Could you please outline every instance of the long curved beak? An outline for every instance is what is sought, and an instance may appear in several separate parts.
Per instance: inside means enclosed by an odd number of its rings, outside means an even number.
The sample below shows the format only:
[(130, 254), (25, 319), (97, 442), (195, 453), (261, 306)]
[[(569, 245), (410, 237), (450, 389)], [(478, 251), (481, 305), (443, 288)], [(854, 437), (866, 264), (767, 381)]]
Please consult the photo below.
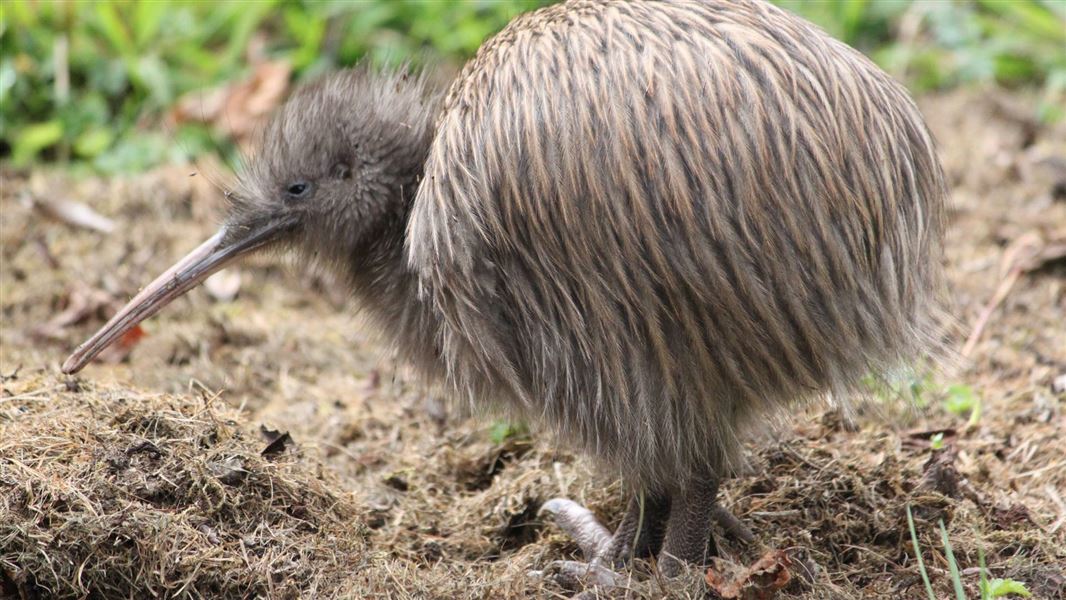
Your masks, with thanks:
[(68, 374), (77, 372), (102, 351), (138, 324), (156, 313), (175, 299), (196, 286), (212, 274), (251, 252), (264, 246), (275, 240), (281, 232), (289, 228), (290, 222), (276, 222), (257, 229), (249, 230), (236, 239), (226, 226), (221, 227), (216, 233), (146, 286), (99, 330), (72, 353), (62, 365), (62, 371)]

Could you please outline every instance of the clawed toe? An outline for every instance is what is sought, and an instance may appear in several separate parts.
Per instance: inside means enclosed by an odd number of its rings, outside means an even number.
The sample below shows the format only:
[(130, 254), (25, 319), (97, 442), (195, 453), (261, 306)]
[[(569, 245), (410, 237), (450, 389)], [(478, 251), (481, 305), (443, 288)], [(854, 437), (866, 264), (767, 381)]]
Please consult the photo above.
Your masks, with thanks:
[(661, 523), (664, 513), (655, 506), (649, 506), (642, 498), (637, 497), (613, 536), (608, 532), (588, 509), (568, 499), (556, 498), (545, 503), (540, 510), (541, 514), (552, 515), (556, 524), (577, 542), (587, 562), (571, 561), (553, 561), (545, 571), (535, 571), (530, 574), (553, 581), (562, 588), (574, 591), (607, 590), (624, 586), (629, 578), (612, 569), (624, 567), (632, 556), (646, 556), (649, 548), (657, 546), (661, 534), (649, 535), (651, 531), (662, 531)]
[(594, 561), (588, 563), (577, 561), (560, 560), (551, 562), (544, 571), (532, 571), (530, 575), (552, 581), (564, 589), (575, 591), (583, 590), (593, 586), (603, 589), (611, 589), (623, 586), (627, 583), (627, 578), (621, 574)]
[(540, 510), (541, 514), (547, 513), (553, 516), (555, 523), (569, 535), (577, 543), (586, 559), (591, 561), (602, 555), (611, 542), (612, 537), (609, 531), (601, 525), (592, 513), (585, 507), (571, 500), (564, 498), (554, 498), (544, 503)]
[(712, 516), (725, 533), (733, 539), (746, 545), (753, 543), (755, 539), (754, 535), (746, 525), (726, 508), (716, 503), (712, 510)]

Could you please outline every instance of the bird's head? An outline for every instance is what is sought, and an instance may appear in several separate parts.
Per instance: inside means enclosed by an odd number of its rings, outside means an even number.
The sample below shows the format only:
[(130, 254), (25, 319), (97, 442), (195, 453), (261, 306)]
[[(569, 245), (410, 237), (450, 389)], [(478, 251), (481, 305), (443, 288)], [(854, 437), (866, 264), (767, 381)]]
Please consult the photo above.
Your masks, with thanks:
[(378, 73), (362, 66), (320, 79), (297, 90), (263, 130), (257, 149), (239, 174), (223, 224), (216, 233), (150, 283), (93, 336), (74, 351), (61, 368), (68, 374), (79, 370), (115, 340), (220, 269), (253, 252), (268, 248), (289, 248), (308, 258), (355, 267), (382, 244), (396, 244), (422, 171), (432, 134), (437, 99), (426, 92), (423, 78), (400, 72)]

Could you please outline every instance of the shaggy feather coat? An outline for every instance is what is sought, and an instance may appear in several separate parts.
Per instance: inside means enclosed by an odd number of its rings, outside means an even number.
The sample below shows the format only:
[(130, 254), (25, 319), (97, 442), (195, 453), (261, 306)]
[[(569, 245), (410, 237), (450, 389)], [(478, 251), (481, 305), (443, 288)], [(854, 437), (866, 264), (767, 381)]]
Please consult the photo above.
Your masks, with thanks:
[(851, 391), (864, 374), (891, 367), (923, 347), (939, 282), (945, 184), (930, 135), (907, 91), (862, 55), (788, 12), (761, 1), (649, 2), (591, 2), (577, 0), (520, 16), (479, 51), (449, 91), (407, 226), (407, 260), (439, 322), (439, 349), (448, 381), (474, 401), (492, 398), (545, 425), (647, 488), (672, 489), (693, 476), (729, 469), (740, 447), (739, 433), (799, 399)]
[[(294, 211), (302, 224), (290, 242), (303, 252), (342, 269), (367, 312), (409, 360), (478, 407), (493, 405), (547, 427), (622, 474), (633, 487), (666, 492), (683, 488), (690, 478), (725, 474), (734, 463), (745, 431), (804, 399), (851, 392), (863, 375), (894, 367), (923, 347), (941, 277), (939, 267), (945, 186), (930, 134), (905, 90), (860, 54), (793, 15), (762, 1), (638, 2), (576, 0), (521, 16), (485, 45), (460, 74), (441, 105), (421, 79), (354, 69), (305, 87), (293, 96), (266, 131), (264, 148), (244, 177), (230, 231), (254, 230), (254, 220)], [(303, 178), (316, 184), (316, 198), (290, 204), (276, 192)]]

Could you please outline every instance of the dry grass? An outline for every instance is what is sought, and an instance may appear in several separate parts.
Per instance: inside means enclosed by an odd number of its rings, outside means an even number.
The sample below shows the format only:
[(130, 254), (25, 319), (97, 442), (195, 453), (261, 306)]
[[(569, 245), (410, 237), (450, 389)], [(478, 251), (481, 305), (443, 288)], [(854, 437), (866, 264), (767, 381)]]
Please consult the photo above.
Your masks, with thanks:
[(267, 442), (240, 421), (242, 415), (205, 396), (148, 395), (127, 389), (58, 382), (53, 378), (21, 378), (4, 386), (11, 395), (0, 400), (5, 429), (0, 445), (0, 504), (5, 518), (0, 523), (4, 591), (24, 597), (179, 597), (202, 598), (259, 596), (289, 598), (335, 592), (365, 553), (365, 522), (348, 493), (343, 492), (335, 476), (285, 449), (270, 453)]
[[(123, 363), (93, 365), (77, 380), (60, 378), (57, 365), (110, 311), (105, 302), (56, 332), (37, 329), (87, 289), (122, 300), (211, 231), (219, 196), (202, 174), (189, 178), (187, 169), (169, 169), (126, 180), (77, 179), (55, 174), (4, 173), (0, 344), (0, 579), (4, 593), (64, 597), (288, 597), (493, 598), (568, 597), (569, 591), (528, 578), (526, 572), (577, 554), (577, 548), (535, 512), (546, 499), (563, 494), (585, 502), (608, 523), (619, 519), (623, 501), (617, 481), (538, 435), (492, 442), (489, 419), (459, 415), (411, 378), (403, 366), (383, 355), (345, 306), (345, 295), (315, 274), (288, 268), (276, 257), (260, 257), (242, 269), (243, 283), (236, 302), (216, 302), (199, 289), (145, 326), (146, 335)], [(971, 598), (976, 597), (978, 549), (983, 550), (993, 576), (1024, 580), (1037, 598), (1066, 598), (1066, 399), (1051, 383), (1066, 372), (1066, 264), (1051, 258), (1021, 275), (989, 320), (966, 369), (935, 381), (923, 407), (909, 410), (888, 394), (853, 427), (844, 427), (833, 412), (805, 412), (775, 437), (751, 444), (752, 471), (726, 484), (724, 503), (754, 528), (759, 541), (747, 549), (723, 542), (721, 564), (750, 565), (771, 548), (790, 556), (792, 580), (778, 598), (923, 598), (904, 513), (912, 505), (925, 558), (940, 598), (952, 595), (935, 522), (944, 519)], [(1014, 241), (1033, 232), (1042, 240), (1066, 240), (1066, 131), (1046, 129), (1028, 119), (1029, 98), (971, 91), (923, 102), (954, 186), (948, 265), (960, 326), (958, 348), (1003, 279), (1000, 262)], [(22, 201), (27, 196), (77, 198), (119, 222), (119, 231), (107, 236), (46, 221)], [(664, 583), (638, 564), (629, 591), (632, 597), (704, 598), (708, 593), (697, 570), (680, 582)], [(941, 388), (956, 383), (972, 387), (983, 400), (983, 415), (974, 425), (943, 409)], [(294, 441), (281, 455), (265, 456), (259, 425), (290, 432)], [(931, 437), (943, 432), (944, 451), (931, 449)]]

